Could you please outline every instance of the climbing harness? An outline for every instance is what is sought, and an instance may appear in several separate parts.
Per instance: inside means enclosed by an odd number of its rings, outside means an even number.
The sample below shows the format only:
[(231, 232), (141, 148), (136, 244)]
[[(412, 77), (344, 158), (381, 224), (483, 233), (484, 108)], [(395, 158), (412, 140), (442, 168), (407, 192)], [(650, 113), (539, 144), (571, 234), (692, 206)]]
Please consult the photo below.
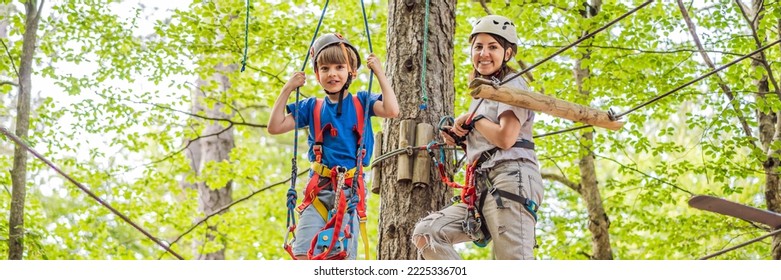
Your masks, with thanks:
[[(356, 167), (349, 170), (339, 166), (329, 167), (322, 164), (323, 132), (328, 129), (334, 137), (337, 132), (329, 123), (321, 127), (320, 118), (322, 99), (316, 99), (314, 111), (314, 126), (316, 141), (312, 148), (316, 160), (312, 164), (313, 175), (306, 187), (302, 203), (296, 207), (297, 195), (295, 184), (298, 130), (296, 130), (294, 143), (293, 168), (291, 184), (287, 194), (288, 219), (288, 229), (283, 246), (293, 259), (297, 259), (292, 251), (292, 243), (295, 238), (295, 212), (302, 213), (305, 208), (312, 205), (327, 223), (315, 237), (307, 253), (309, 259), (343, 259), (348, 257), (347, 249), (348, 239), (353, 237), (353, 217), (358, 213), (360, 230), (364, 245), (366, 259), (369, 259), (369, 248), (365, 225), (367, 221), (365, 199), (366, 194), (363, 177), (363, 160), (366, 155), (365, 142), (363, 138), (369, 116), (369, 108), (365, 109), (357, 96), (353, 96), (353, 102), (356, 109), (357, 121), (353, 131), (357, 134)], [(329, 1), (326, 1), (301, 71), (303, 71), (310, 56), (316, 61), (318, 53), (326, 47), (338, 43), (347, 62), (350, 74), (345, 85), (339, 93), (337, 116), (341, 116), (343, 95), (357, 74), (357, 69), (360, 65), (360, 57), (357, 49), (339, 34), (328, 34), (321, 40), (315, 41), (324, 17)], [(330, 211), (316, 195), (330, 185), (335, 194), (335, 201)], [(373, 53), (364, 2), (361, 1), (365, 30), (367, 35), (370, 53)], [(353, 69), (347, 52), (348, 48), (355, 54), (358, 66)], [(298, 118), (297, 106), (300, 94), (297, 87), (296, 92), (296, 101), (293, 114), (296, 119)], [(374, 74), (371, 70), (368, 86), (370, 93)], [(324, 185), (319, 184), (320, 178), (332, 178)], [(350, 216), (347, 225), (342, 225), (345, 214)], [(366, 105), (371, 105), (367, 97)], [(346, 193), (351, 193), (348, 199)], [(316, 74), (319, 69), (315, 66)]]
[[(538, 204), (532, 200), (520, 195), (496, 189), (484, 171), (477, 171), (482, 164), (490, 159), (499, 150), (498, 146), (482, 153), (480, 157), (466, 166), (465, 183), (461, 185), (451, 180), (446, 171), (444, 146), (433, 141), (426, 146), (427, 151), (438, 171), (442, 182), (449, 187), (462, 190), (459, 195), (450, 200), (454, 203), (463, 202), (467, 208), (461, 229), (472, 239), (474, 244), (480, 247), (485, 247), (491, 238), (490, 234), (483, 224), (482, 209), (485, 199), (489, 194), (493, 196), (499, 208), (504, 208), (502, 197), (522, 204), (536, 221), (537, 217)], [(512, 147), (535, 150), (534, 142), (524, 139), (515, 143)], [(461, 137), (451, 134), (460, 146), (466, 151), (466, 147), (464, 143), (465, 136)], [(476, 185), (479, 177), (481, 183), (485, 186), (478, 196)], [(452, 117), (445, 117), (440, 122), (440, 130), (444, 131), (443, 126), (448, 120), (452, 121)], [(439, 147), (439, 158), (433, 151)], [(480, 114), (475, 121), (484, 118)]]
[[(365, 201), (365, 188), (360, 167), (349, 169), (340, 166), (328, 167), (322, 163), (324, 150), (323, 146), (325, 133), (329, 133), (332, 137), (336, 137), (339, 132), (329, 123), (322, 125), (321, 114), (325, 100), (319, 97), (315, 102), (313, 113), (313, 127), (315, 142), (312, 148), (315, 159), (311, 167), (313, 174), (304, 191), (303, 201), (294, 210), (300, 214), (309, 206), (314, 207), (327, 223), (312, 241), (312, 245), (307, 254), (310, 259), (343, 259), (347, 257), (346, 245), (349, 238), (353, 237), (352, 220), (353, 213), (357, 211), (363, 229), (366, 220)], [(361, 136), (364, 132), (364, 116), (365, 109), (357, 95), (351, 98), (354, 105), (357, 120), (353, 130), (357, 137), (358, 141), (363, 141)], [(332, 209), (328, 209), (318, 197), (320, 192), (330, 188), (335, 194)], [(292, 247), (286, 240), (285, 248), (293, 258)], [(350, 215), (350, 223), (343, 225), (344, 214)], [(346, 193), (350, 194), (350, 204), (347, 203)], [(293, 234), (294, 228), (289, 228), (289, 235)], [(364, 243), (367, 243), (367, 238), (363, 237)], [(333, 252), (339, 252), (334, 255), (328, 255)], [(362, 230), (363, 235), (366, 230)]]

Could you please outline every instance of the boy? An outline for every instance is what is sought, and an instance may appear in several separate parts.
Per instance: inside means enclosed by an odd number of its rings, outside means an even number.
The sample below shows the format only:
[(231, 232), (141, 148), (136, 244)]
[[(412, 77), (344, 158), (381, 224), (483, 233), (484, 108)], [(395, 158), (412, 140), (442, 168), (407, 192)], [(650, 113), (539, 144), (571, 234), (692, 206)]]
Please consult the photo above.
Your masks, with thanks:
[[(360, 58), (356, 48), (338, 33), (324, 35), (317, 39), (310, 50), (316, 77), (326, 94), (325, 99), (308, 98), (296, 104), (287, 104), (287, 114), (282, 110), (292, 91), (305, 84), (306, 78), (304, 72), (295, 72), (283, 88), (272, 110), (268, 128), (269, 134), (281, 134), (297, 128), (309, 127), (308, 155), (312, 168), (302, 203), (297, 209), (301, 215), (292, 247), (292, 253), (296, 259), (338, 259), (342, 258), (355, 259), (357, 250), (355, 210), (345, 214), (347, 201), (353, 202), (357, 201), (353, 196), (364, 197), (363, 178), (355, 171), (361, 169), (356, 165), (358, 149), (363, 138), (365, 153), (361, 164), (367, 166), (371, 157), (373, 145), (373, 134), (370, 120), (363, 120), (364, 110), (369, 110), (367, 115), (394, 119), (400, 112), (395, 94), (388, 81), (378, 58), (372, 53), (367, 60), (367, 65), (376, 75), (381, 88), (382, 95), (360, 91), (354, 98), (348, 89), (360, 65)], [(353, 179), (358, 180), (358, 189), (351, 188)], [(362, 213), (364, 205), (359, 205), (358, 213)], [(364, 133), (364, 124), (368, 124)], [(294, 108), (298, 114), (293, 114)]]

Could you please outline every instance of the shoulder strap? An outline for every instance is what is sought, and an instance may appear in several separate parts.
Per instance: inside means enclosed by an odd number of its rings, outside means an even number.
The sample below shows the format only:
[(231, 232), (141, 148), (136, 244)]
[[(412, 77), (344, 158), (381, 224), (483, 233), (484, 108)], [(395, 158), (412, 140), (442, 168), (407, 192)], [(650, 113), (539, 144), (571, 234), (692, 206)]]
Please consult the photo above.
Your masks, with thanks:
[(358, 136), (358, 141), (362, 141), (362, 137), (364, 130), (365, 121), (364, 116), (364, 109), (362, 104), (357, 94), (353, 96), (353, 101), (356, 113), (357, 120), (355, 129)]
[(314, 107), (313, 111), (314, 133), (315, 142), (312, 148), (315, 155), (315, 161), (319, 163), (322, 158), (322, 148), (323, 138), (321, 121), (321, 117), (322, 105), (324, 101), (322, 98), (316, 98)]

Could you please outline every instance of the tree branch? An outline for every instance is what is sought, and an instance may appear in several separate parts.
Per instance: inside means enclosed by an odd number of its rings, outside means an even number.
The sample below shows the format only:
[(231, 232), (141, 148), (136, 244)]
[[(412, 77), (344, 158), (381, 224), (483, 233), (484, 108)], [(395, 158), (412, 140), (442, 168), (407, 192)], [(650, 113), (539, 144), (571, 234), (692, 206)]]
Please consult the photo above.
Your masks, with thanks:
[(226, 122), (232, 125), (240, 126), (240, 125), (259, 128), (266, 128), (268, 125), (250, 123), (246, 122), (239, 122), (224, 118), (218, 118), (203, 116), (189, 112), (184, 111), (176, 109), (166, 106), (155, 103), (144, 102), (140, 101), (135, 101), (127, 99), (120, 99), (104, 95), (98, 92), (94, 92), (98, 95), (105, 98), (121, 101), (125, 101), (137, 104), (147, 105), (155, 107), (172, 111), (183, 114), (196, 118), (207, 120)]
[(492, 15), (493, 13), (489, 8), (486, 3), (486, 0), (481, 0), (479, 1), (481, 6), (488, 15)]
[(4, 85), (8, 85), (17, 86), (18, 88), (18, 84), (12, 81), (0, 81), (0, 86)]
[[(696, 27), (692, 21), (686, 8), (682, 0), (677, 0), (677, 4), (686, 23), (695, 44), (706, 65), (713, 70), (717, 69), (702, 45), (699, 37), (696, 31)], [(738, 103), (735, 102), (734, 95), (730, 88), (723, 80), (719, 74), (716, 74), (716, 79), (719, 86), (727, 97), (741, 124), (743, 131), (747, 137), (752, 138), (752, 134), (751, 129), (748, 124), (745, 117), (741, 113)], [(758, 146), (753, 140), (751, 143), (756, 148)]]
[(187, 84), (197, 89), (201, 94), (204, 98), (212, 100), (220, 103), (225, 105), (232, 109), (239, 117), (242, 121), (246, 121), (245, 120), (239, 109), (234, 106), (230, 102), (219, 100), (208, 95), (206, 93), (202, 88), (188, 81), (184, 83)]
[(3, 46), (5, 50), (6, 54), (9, 59), (9, 60), (11, 63), (12, 67), (18, 78), (20, 78), (20, 75), (17, 67), (16, 67), (14, 59), (10, 52), (10, 51), (4, 40), (0, 39), (0, 42)]
[[(250, 194), (233, 202), (206, 216), (195, 223), (187, 230), (178, 236), (171, 242), (169, 243), (169, 247), (178, 242), (183, 237), (191, 232), (200, 225), (202, 224), (212, 217), (225, 211), (237, 204), (245, 201), (259, 193), (289, 182), (292, 178), (285, 179), (286, 180), (272, 184), (261, 189), (253, 192)], [(297, 174), (297, 177), (299, 177), (309, 173), (310, 168), (309, 168)], [(161, 259), (164, 254), (157, 258)]]
[[(193, 139), (188, 139), (186, 145), (178, 150), (170, 153), (164, 157), (150, 162), (127, 168), (124, 172), (127, 172), (141, 167), (145, 167), (153, 165), (164, 161), (169, 159), (178, 154), (184, 151), (194, 142), (201, 139), (216, 136), (232, 128), (234, 124), (230, 124), (225, 128), (215, 133), (204, 135), (200, 135)], [(122, 173), (115, 173), (109, 175), (116, 177)]]
[(686, 190), (674, 184), (662, 179), (658, 178), (657, 178), (639, 170), (636, 168), (627, 166), (621, 163), (614, 159), (594, 154), (596, 158), (597, 157), (602, 158), (613, 162), (624, 168), (634, 171), (648, 178), (658, 181), (662, 183), (689, 194), (693, 195), (695, 194), (690, 191)]
[(569, 180), (569, 179), (562, 175), (552, 173), (544, 172), (542, 173), (541, 174), (543, 179), (554, 181), (561, 183), (566, 186), (575, 191), (578, 193), (581, 193), (581, 185), (572, 181)]
[[(763, 45), (755, 26), (755, 20), (750, 19), (745, 6), (738, 0), (734, 0), (740, 10), (744, 18), (749, 24), (749, 26), (752, 32), (752, 36), (758, 48), (761, 48)], [(764, 51), (759, 53), (760, 57), (760, 61), (763, 67), (766, 71), (769, 79), (771, 83), (774, 87), (776, 95), (781, 99), (781, 89), (779, 89), (779, 85), (776, 80), (772, 70), (769, 65), (766, 57)], [(755, 19), (759, 18), (759, 14), (761, 13), (761, 9), (756, 11), (755, 12)]]

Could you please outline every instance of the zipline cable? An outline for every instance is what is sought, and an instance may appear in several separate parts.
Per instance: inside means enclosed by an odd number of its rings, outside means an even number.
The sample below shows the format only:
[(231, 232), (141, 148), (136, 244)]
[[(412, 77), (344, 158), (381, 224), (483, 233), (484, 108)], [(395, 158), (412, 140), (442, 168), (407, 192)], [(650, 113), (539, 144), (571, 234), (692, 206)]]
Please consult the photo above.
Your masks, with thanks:
[[(746, 59), (755, 55), (781, 42), (781, 38), (752, 52), (719, 67), (701, 76), (679, 86), (665, 93), (655, 97), (622, 113), (616, 115), (617, 119), (651, 104), (680, 90), (686, 87), (702, 80)], [(577, 130), (585, 128), (592, 127), (592, 125), (584, 125), (553, 132), (534, 136), (534, 138), (540, 138), (544, 137)]]
[(708, 255), (701, 258), (698, 260), (706, 260), (723, 254), (732, 251), (746, 246), (759, 241), (768, 237), (781, 233), (781, 228), (779, 228), (769, 233), (740, 244)]
[[(655, 0), (648, 0), (642, 4), (613, 20), (603, 26), (571, 43), (569, 45), (565, 46), (552, 54), (514, 75), (504, 81), (498, 83), (497, 85), (500, 86), (530, 71), (543, 63), (544, 63), (557, 56), (567, 50), (590, 38), (611, 26), (621, 20), (638, 11), (653, 2)], [(464, 124), (470, 124), (479, 107), (485, 99), (480, 99), (477, 105), (470, 114)]]

